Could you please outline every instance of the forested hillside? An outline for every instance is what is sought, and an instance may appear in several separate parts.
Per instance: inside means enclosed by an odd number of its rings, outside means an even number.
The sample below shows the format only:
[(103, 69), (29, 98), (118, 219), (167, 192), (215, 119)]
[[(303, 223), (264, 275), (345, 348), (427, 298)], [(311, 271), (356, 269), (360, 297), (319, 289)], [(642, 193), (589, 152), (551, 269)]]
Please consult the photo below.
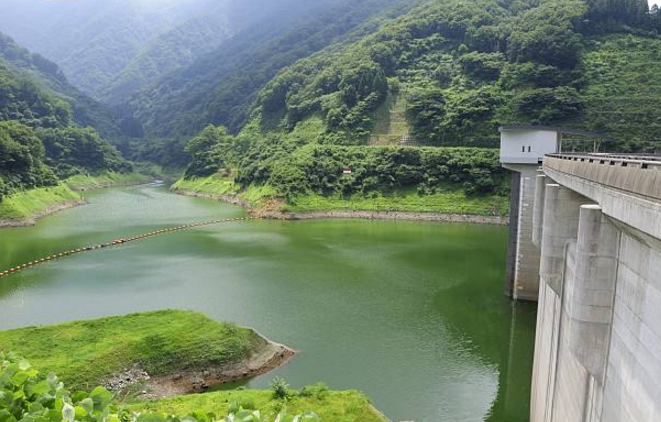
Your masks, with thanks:
[(616, 145), (608, 146), (611, 150), (634, 150), (661, 151), (658, 143), (661, 139), (661, 119), (658, 111), (661, 107), (661, 39), (628, 35), (610, 35), (591, 39), (586, 46), (582, 79), (584, 86), (581, 93), (585, 103), (585, 111), (571, 124), (578, 127), (585, 127), (609, 134), (619, 141)]
[(190, 66), (169, 75), (130, 99), (130, 104), (136, 116), (143, 124), (149, 136), (163, 137), (174, 136), (191, 136), (203, 129), (209, 123), (225, 125), (235, 132), (239, 131), (245, 122), (257, 94), (269, 80), (285, 67), (339, 41), (358, 38), (374, 29), (378, 24), (376, 17), (397, 16), (418, 4), (419, 0), (341, 0), (314, 2), (314, 9), (306, 0), (295, 0), (279, 14), (250, 27), (236, 36), (216, 51), (198, 60)]
[[(495, 152), (465, 147), (495, 147), (498, 139), (498, 126), (505, 123), (560, 125), (597, 130), (622, 141), (609, 147), (624, 150), (656, 150), (661, 137), (657, 110), (661, 104), (655, 80), (661, 70), (658, 8), (649, 12), (645, 1), (589, 2), (566, 0), (541, 2), (451, 1), (427, 1), (395, 18), (379, 20), (356, 39), (345, 39), (280, 71), (255, 97), (248, 121), (238, 136), (210, 126), (188, 144), (192, 161), (186, 177), (204, 177), (218, 173), (235, 183), (227, 189), (248, 192), (248, 196), (285, 198), (290, 207), (303, 203), (311, 207), (310, 197), (345, 199), (388, 197), (393, 204), (403, 196), (418, 204), (434, 194), (441, 203), (457, 192), (491, 199), (492, 205), (479, 207), (479, 213), (500, 213), (506, 182)], [(440, 150), (373, 146), (376, 132), (392, 126), (396, 117), (398, 127), (422, 145), (464, 147)]]
[[(404, 99), (406, 105), (406, 118), (412, 138), (422, 143), (436, 145), (488, 145), (497, 139), (497, 126), (502, 123), (565, 124), (604, 131), (615, 136), (621, 134), (612, 123), (612, 117), (603, 118), (604, 104), (611, 97), (621, 105), (644, 101), (647, 110), (653, 109), (655, 96), (648, 93), (649, 81), (643, 75), (660, 70), (660, 62), (644, 58), (653, 55), (657, 45), (655, 17), (641, 12), (642, 2), (621, 1), (605, 11), (602, 3), (587, 4), (580, 1), (558, 1), (526, 4), (521, 2), (504, 3), (480, 1), (432, 1), (391, 22), (384, 23), (379, 30), (356, 42), (312, 56), (283, 71), (261, 91), (254, 113), (255, 121), (263, 131), (289, 131), (309, 119), (321, 119), (320, 142), (338, 144), (366, 144), (378, 118), (389, 118), (388, 113), (377, 115), (376, 110), (390, 98)], [(603, 43), (600, 36), (610, 32), (648, 33), (650, 37)], [(646, 130), (636, 132), (637, 141), (661, 139), (661, 132), (646, 124)], [(615, 75), (635, 74), (637, 79), (627, 79), (625, 93), (610, 85)], [(618, 69), (609, 68), (610, 75), (601, 74), (608, 68), (600, 64), (604, 60), (619, 60)], [(648, 122), (635, 113), (638, 128)], [(620, 58), (612, 57), (614, 50), (620, 52)], [(624, 25), (637, 25), (636, 31)], [(601, 47), (611, 51), (601, 53)], [(634, 61), (625, 60), (628, 54)]]
[[(49, 91), (53, 101), (67, 103), (70, 109), (71, 119), (80, 126), (91, 126), (95, 128), (104, 136), (110, 138), (120, 138), (126, 136), (139, 136), (143, 133), (139, 131), (131, 133), (131, 122), (122, 122), (119, 117), (104, 105), (92, 99), (70, 84), (58, 66), (40, 55), (32, 53), (19, 45), (10, 37), (0, 32), (0, 65), (11, 71), (24, 80), (26, 84), (33, 86), (44, 94)], [(5, 99), (9, 102), (9, 96)]]
[[(169, 75), (130, 100), (131, 107), (151, 137), (187, 136), (202, 130), (208, 124), (223, 125), (236, 134), (245, 124), (249, 116), (256, 115), (263, 130), (291, 130), (297, 123), (313, 116), (323, 118), (328, 143), (359, 144), (384, 136), (391, 140), (410, 133), (419, 143), (437, 145), (494, 145), (499, 123), (524, 122), (535, 124), (564, 124), (612, 132), (595, 118), (593, 92), (610, 90), (604, 78), (585, 77), (585, 70), (597, 65), (593, 52), (605, 35), (630, 34), (640, 38), (638, 44), (646, 48), (654, 44), (661, 17), (656, 8), (649, 14), (644, 0), (605, 2), (522, 2), (492, 2), (366, 0), (337, 5), (332, 11), (285, 31), (281, 24), (242, 34), (188, 68)], [(639, 81), (628, 88), (631, 94), (619, 101), (645, 95), (646, 85)], [(652, 60), (645, 71), (656, 72), (658, 64)], [(639, 135), (636, 140), (658, 136), (648, 131)]]
[(32, 188), (57, 185), (61, 179), (80, 174), (96, 174), (106, 171), (126, 172), (131, 170), (130, 164), (123, 159), (117, 150), (106, 141), (91, 127), (84, 127), (91, 123), (102, 129), (108, 128), (118, 134), (119, 129), (101, 105), (86, 97), (70, 86), (56, 65), (18, 46), (9, 38), (0, 33), (0, 202), (3, 196)]
[[(657, 74), (661, 74), (661, 14), (656, 6), (649, 11), (646, 0), (515, 0), (325, 0), (312, 3), (302, 0), (264, 1), (167, 0), (158, 11), (139, 0), (120, 11), (128, 20), (116, 19), (121, 0), (102, 0), (97, 8), (59, 9), (54, 20), (68, 25), (82, 19), (86, 22), (72, 36), (69, 51), (84, 50), (85, 56), (77, 65), (86, 78), (98, 78), (97, 69), (110, 72), (96, 88), (124, 117), (122, 121), (69, 85), (55, 64), (16, 46), (9, 38), (0, 38), (5, 64), (0, 70), (7, 81), (3, 117), (40, 130), (35, 134), (51, 141), (73, 126), (93, 126), (135, 160), (151, 160), (176, 168), (189, 163), (186, 178), (218, 176), (233, 193), (257, 189), (257, 197), (282, 197), (291, 204), (309, 197), (340, 198), (410, 195), (426, 196), (453, 193), (489, 198), (493, 206), (482, 204), (481, 212), (502, 213), (497, 204), (506, 194), (505, 175), (497, 165), (495, 152), (475, 148), (497, 146), (498, 126), (507, 123), (562, 125), (599, 131), (620, 141), (607, 147), (633, 151), (658, 150), (661, 124), (655, 111), (661, 106)], [(83, 161), (64, 148), (47, 148), (45, 162), (62, 176), (75, 173)], [(68, 134), (74, 145), (92, 145), (101, 152), (103, 142), (90, 132)], [(415, 152), (395, 146), (404, 135), (420, 145), (455, 147), (441, 152), (426, 148)], [(115, 150), (104, 150), (97, 167), (119, 169), (123, 164)], [(44, 38), (55, 25), (24, 35), (30, 42), (51, 45)], [(41, 0), (29, 0), (20, 7), (40, 4)], [(64, 49), (61, 38), (51, 50)], [(52, 3), (34, 21), (43, 20)]]

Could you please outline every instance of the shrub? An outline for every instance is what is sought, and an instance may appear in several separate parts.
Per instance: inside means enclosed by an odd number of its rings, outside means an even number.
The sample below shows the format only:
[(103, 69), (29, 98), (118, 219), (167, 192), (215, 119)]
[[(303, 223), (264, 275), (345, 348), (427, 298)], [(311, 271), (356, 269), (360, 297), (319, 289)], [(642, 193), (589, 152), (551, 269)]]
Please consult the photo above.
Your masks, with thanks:
[(273, 390), (273, 394), (274, 398), (279, 399), (287, 399), (291, 397), (291, 394), (289, 390), (289, 385), (283, 378), (277, 377), (271, 381), (271, 389)]
[(329, 392), (328, 386), (324, 383), (321, 382), (316, 384), (303, 387), (297, 394), (301, 397), (314, 397), (318, 399), (318, 400), (322, 400), (326, 398)]

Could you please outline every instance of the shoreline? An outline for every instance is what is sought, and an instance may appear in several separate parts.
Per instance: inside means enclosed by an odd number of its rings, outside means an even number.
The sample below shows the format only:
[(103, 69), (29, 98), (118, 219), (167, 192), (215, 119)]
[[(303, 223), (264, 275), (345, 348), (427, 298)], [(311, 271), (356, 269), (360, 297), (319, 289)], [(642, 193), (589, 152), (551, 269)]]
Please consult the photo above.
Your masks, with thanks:
[(250, 216), (268, 219), (289, 220), (342, 219), (392, 220), (407, 221), (415, 221), (474, 224), (505, 226), (509, 224), (509, 217), (452, 214), (398, 211), (376, 211), (342, 210), (317, 211), (301, 213), (292, 213), (273, 210), (254, 209), (247, 201), (232, 195), (211, 194), (202, 192), (170, 189), (173, 193), (181, 195), (216, 200), (243, 207)]
[[(38, 222), (41, 219), (59, 212), (87, 204), (86, 198), (84, 198), (77, 200), (73, 200), (45, 208), (35, 213), (31, 216), (27, 218), (18, 220), (6, 219), (0, 219), (0, 229), (5, 229), (25, 227), (35, 226)], [(84, 192), (98, 189), (102, 189), (118, 187), (139, 186), (150, 182), (140, 181), (142, 182), (123, 182), (115, 184), (105, 184), (97, 186), (81, 186), (69, 185), (63, 182), (72, 192)]]
[(137, 181), (135, 182), (130, 182), (108, 183), (104, 183), (97, 185), (91, 185), (87, 186), (83, 185), (68, 185), (71, 190), (75, 192), (85, 192), (94, 190), (111, 188), (136, 186), (153, 183), (149, 181)]
[[(137, 394), (136, 398), (149, 400), (205, 392), (221, 385), (259, 376), (274, 370), (287, 363), (297, 352), (285, 345), (272, 341), (252, 328), (247, 328), (255, 337), (255, 347), (246, 358), (239, 361), (223, 365), (187, 370), (177, 371), (169, 374), (151, 377), (145, 372), (135, 367), (129, 370), (115, 374), (103, 384), (112, 391), (120, 392), (130, 390), (136, 384), (141, 384), (142, 393)], [(141, 375), (118, 387), (113, 388), (117, 380), (126, 380), (135, 372)]]
[(29, 218), (18, 220), (0, 220), (0, 229), (13, 228), (26, 227), (35, 226), (40, 219), (51, 215), (61, 211), (77, 207), (85, 204), (88, 202), (84, 199), (70, 201), (46, 208), (34, 214)]

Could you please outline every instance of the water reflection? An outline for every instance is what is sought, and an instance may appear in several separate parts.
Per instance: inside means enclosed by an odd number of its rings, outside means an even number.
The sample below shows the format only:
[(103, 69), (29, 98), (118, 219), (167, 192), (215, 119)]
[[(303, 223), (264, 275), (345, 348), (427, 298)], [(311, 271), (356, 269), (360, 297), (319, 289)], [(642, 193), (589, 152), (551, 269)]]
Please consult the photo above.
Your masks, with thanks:
[[(500, 227), (469, 226), (422, 223), (366, 221), (321, 221), (299, 222), (261, 221), (199, 228), (51, 263), (0, 281), (0, 328), (23, 326), (165, 308), (195, 309), (216, 318), (257, 328), (266, 335), (302, 351), (288, 364), (274, 372), (247, 382), (246, 386), (265, 387), (276, 374), (285, 377), (294, 387), (322, 381), (337, 389), (356, 388), (365, 391), (392, 420), (472, 422), (515, 422), (527, 420), (535, 306), (510, 303), (501, 293), (507, 231)], [(156, 186), (110, 190), (91, 194), (90, 204), (50, 217), (35, 227), (0, 232), (1, 268), (61, 250), (183, 223), (244, 215), (241, 209), (211, 201), (175, 196)]]

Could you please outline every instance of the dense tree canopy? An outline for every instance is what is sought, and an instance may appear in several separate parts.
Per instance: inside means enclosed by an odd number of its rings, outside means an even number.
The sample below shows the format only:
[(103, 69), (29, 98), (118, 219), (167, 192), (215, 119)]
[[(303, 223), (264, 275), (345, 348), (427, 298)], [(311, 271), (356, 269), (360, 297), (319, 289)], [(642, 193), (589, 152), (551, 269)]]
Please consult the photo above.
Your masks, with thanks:
[(126, 172), (131, 170), (131, 166), (125, 161), (117, 150), (107, 142), (103, 140), (93, 128), (86, 128), (69, 127), (57, 129), (42, 129), (37, 132), (37, 136), (41, 139), (45, 148), (47, 164), (53, 168), (59, 177), (64, 178), (81, 173), (98, 173), (104, 171)]
[[(354, 147), (307, 145), (291, 153), (263, 144), (251, 150), (243, 162), (237, 179), (242, 185), (257, 184), (267, 184), (274, 187), (281, 196), (292, 198), (302, 194), (336, 195), (349, 196), (356, 194), (367, 195), (380, 194), (416, 188), (420, 194), (428, 194), (447, 189), (461, 189), (470, 194), (487, 194), (502, 189), (506, 173), (499, 164), (496, 150), (468, 148), (448, 148)], [(344, 169), (351, 170), (351, 174), (345, 174)]]
[(45, 154), (44, 147), (40, 139), (36, 137), (34, 131), (29, 127), (16, 122), (7, 122), (0, 122), (0, 202), (3, 196), (16, 190), (27, 189), (35, 187), (53, 185), (57, 183), (57, 179), (54, 173), (44, 164)]
[(69, 124), (71, 120), (71, 112), (68, 104), (54, 96), (29, 79), (21, 77), (0, 61), (0, 121), (7, 120), (14, 120), (33, 127), (63, 127)]
[(210, 125), (199, 135), (188, 142), (186, 146), (186, 151), (191, 159), (190, 163), (185, 173), (186, 177), (203, 176), (208, 176), (213, 174), (224, 168), (235, 166), (240, 158), (246, 150), (247, 145), (245, 138), (241, 138), (230, 135), (224, 127), (215, 127)]

